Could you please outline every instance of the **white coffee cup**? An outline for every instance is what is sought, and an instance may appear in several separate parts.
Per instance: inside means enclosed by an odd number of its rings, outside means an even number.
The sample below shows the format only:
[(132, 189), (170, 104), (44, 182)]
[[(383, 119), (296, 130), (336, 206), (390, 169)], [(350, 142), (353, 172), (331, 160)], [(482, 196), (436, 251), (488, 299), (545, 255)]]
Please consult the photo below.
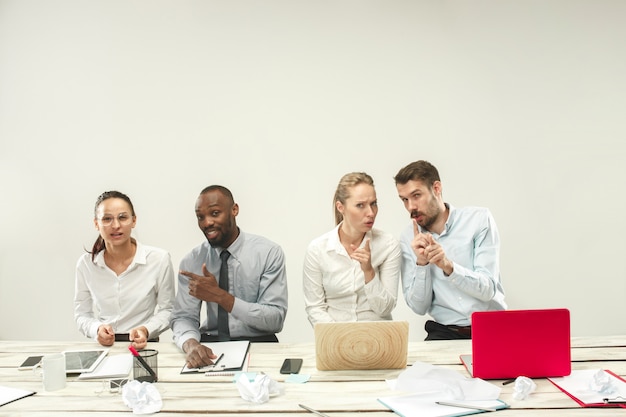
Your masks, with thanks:
[(56, 391), (65, 388), (66, 384), (66, 364), (65, 355), (61, 353), (44, 355), (41, 361), (40, 366), (42, 370), (44, 391)]

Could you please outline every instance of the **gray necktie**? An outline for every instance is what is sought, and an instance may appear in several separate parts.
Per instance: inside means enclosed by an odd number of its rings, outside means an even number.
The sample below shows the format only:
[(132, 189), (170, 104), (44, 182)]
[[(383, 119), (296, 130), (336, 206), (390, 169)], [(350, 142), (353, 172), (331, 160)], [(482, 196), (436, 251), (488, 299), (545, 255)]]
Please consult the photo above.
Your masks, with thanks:
[[(218, 305), (218, 339), (222, 341), (230, 340), (230, 336), (228, 320), (228, 313), (225, 309)], [(227, 261), (230, 255), (230, 254), (227, 250), (223, 250), (220, 255), (221, 261), (221, 265), (219, 277), (219, 287), (224, 290), (228, 292), (229, 291), (228, 272), (228, 266)]]

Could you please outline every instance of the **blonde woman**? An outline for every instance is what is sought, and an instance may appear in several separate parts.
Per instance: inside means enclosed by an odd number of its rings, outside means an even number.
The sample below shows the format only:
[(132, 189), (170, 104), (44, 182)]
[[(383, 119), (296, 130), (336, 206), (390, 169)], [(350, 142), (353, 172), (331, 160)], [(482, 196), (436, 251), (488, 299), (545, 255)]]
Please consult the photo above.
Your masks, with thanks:
[(306, 312), (310, 323), (360, 321), (392, 320), (392, 311), (396, 305), (401, 263), (401, 253), (399, 242), (390, 234), (373, 228), (378, 211), (377, 199), (373, 179), (368, 174), (361, 172), (353, 172), (343, 176), (339, 182), (333, 200), (336, 228), (313, 240), (307, 248), (303, 269), (303, 286)]

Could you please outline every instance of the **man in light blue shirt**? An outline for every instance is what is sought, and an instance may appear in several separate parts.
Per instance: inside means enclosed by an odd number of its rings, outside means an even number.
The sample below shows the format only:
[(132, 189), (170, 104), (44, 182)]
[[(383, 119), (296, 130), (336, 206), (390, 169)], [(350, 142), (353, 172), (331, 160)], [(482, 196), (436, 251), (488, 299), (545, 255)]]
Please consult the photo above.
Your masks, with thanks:
[[(236, 219), (239, 209), (230, 191), (223, 186), (215, 185), (204, 188), (197, 200), (195, 211), (199, 226), (207, 240), (184, 257), (180, 264), (177, 293), (171, 320), (171, 327), (175, 343), (186, 353), (187, 367), (194, 368), (210, 364), (216, 359), (211, 349), (199, 343), (222, 340), (278, 341), (274, 333), (281, 332), (286, 315), (288, 296), (284, 254), (280, 246), (263, 237), (242, 232), (237, 226)], [(206, 319), (200, 327), (202, 304), (206, 304)], [(226, 273), (223, 281), (220, 273)]]
[(428, 335), (425, 340), (471, 339), (471, 314), (476, 311), (505, 310), (504, 293), (500, 278), (499, 255), (500, 240), (495, 221), (487, 208), (474, 207), (456, 208), (443, 201), (441, 181), (437, 169), (427, 161), (416, 161), (401, 169), (394, 178), (399, 196), (412, 219), (411, 224), (401, 233), (402, 265), (402, 290), (408, 306), (415, 312), (421, 315), (428, 313), (435, 321), (428, 320), (425, 326)]

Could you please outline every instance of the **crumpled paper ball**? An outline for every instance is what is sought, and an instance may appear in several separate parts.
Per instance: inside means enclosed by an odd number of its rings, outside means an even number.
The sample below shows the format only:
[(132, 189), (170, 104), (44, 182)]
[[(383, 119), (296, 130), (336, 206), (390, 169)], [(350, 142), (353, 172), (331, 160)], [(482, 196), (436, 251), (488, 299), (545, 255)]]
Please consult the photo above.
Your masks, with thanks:
[(527, 377), (521, 376), (516, 378), (515, 382), (514, 391), (512, 397), (516, 400), (524, 400), (536, 389), (536, 385), (533, 380)]
[(609, 395), (614, 393), (616, 390), (612, 383), (610, 376), (603, 370), (599, 370), (593, 375), (593, 379), (590, 383), (590, 389), (595, 392)]
[(160, 394), (154, 385), (150, 383), (133, 380), (125, 384), (122, 389), (122, 395), (124, 403), (133, 410), (133, 414), (150, 414), (159, 412), (162, 408), (162, 399)]
[(242, 374), (236, 381), (237, 387), (241, 396), (244, 400), (256, 403), (266, 403), (272, 395), (280, 394), (282, 391), (278, 383), (265, 374), (257, 374), (252, 382), (246, 375)]

